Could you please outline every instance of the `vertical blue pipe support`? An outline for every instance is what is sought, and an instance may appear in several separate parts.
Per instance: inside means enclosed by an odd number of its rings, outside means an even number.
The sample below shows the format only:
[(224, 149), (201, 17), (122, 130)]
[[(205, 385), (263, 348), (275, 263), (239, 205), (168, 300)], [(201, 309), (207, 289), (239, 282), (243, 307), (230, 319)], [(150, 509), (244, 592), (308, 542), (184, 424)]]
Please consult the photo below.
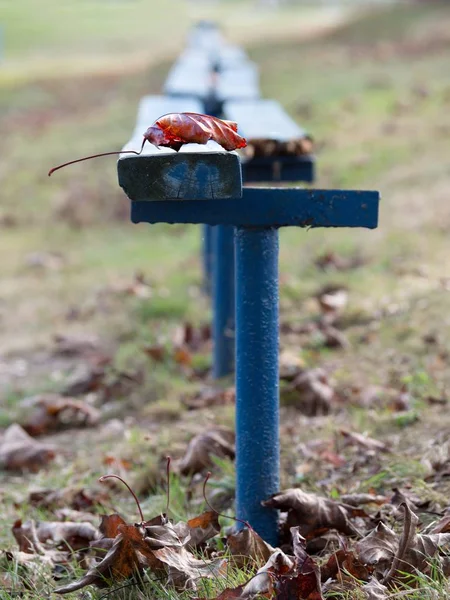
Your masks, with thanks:
[(213, 236), (212, 227), (208, 225), (202, 225), (202, 238), (203, 268), (203, 288), (205, 293), (210, 297), (212, 290), (212, 282), (213, 260), (213, 252), (212, 243)]
[(214, 259), (213, 270), (213, 325), (212, 329), (214, 346), (213, 355), (213, 378), (217, 379), (232, 374), (234, 370), (235, 338), (235, 293), (234, 270), (234, 226), (219, 225), (211, 228), (213, 232), (213, 240), (212, 247)]
[(261, 502), (279, 490), (279, 394), (278, 349), (279, 328), (278, 323), (278, 230), (273, 228), (253, 228), (237, 227), (235, 238), (236, 278), (236, 490), (236, 509), (238, 518), (248, 522), (270, 544), (277, 545), (277, 525), (278, 515), (276, 511), (262, 507)]

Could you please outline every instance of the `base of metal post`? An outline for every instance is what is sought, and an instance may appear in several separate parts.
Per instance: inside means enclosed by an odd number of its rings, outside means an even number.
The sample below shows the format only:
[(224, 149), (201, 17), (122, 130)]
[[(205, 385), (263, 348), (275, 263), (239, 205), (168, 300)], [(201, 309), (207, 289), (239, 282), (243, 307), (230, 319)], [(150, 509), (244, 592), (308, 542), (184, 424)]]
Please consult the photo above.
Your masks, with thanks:
[(276, 511), (262, 507), (261, 502), (279, 490), (279, 385), (278, 362), (278, 229), (269, 229), (237, 227), (235, 239), (236, 276), (236, 469), (236, 510), (238, 518), (247, 521), (269, 543), (277, 545), (277, 527), (278, 515)]
[(213, 241), (212, 245), (214, 258), (213, 271), (213, 325), (212, 329), (214, 346), (213, 357), (213, 378), (217, 379), (232, 374), (234, 370), (235, 340), (235, 295), (234, 272), (234, 226), (221, 226), (213, 227)]

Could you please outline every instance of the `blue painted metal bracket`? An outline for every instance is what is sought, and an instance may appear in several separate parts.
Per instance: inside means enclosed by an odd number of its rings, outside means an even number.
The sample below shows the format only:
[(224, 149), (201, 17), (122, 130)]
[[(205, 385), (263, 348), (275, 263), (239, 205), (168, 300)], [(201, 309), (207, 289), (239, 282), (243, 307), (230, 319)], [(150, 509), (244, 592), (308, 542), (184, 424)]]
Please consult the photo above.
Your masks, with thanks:
[(303, 182), (312, 183), (315, 179), (315, 157), (311, 155), (304, 156), (268, 157), (259, 157), (242, 161), (242, 170), (243, 180), (254, 183), (259, 182)]
[(375, 191), (321, 190), (309, 190), (298, 188), (243, 188), (243, 199), (216, 200), (210, 201), (187, 200), (176, 202), (170, 201), (148, 202), (132, 202), (131, 219), (134, 223), (144, 222), (151, 223), (183, 223), (217, 225), (231, 225), (247, 227), (262, 227), (277, 228), (286, 226), (309, 227), (355, 227), (376, 228), (378, 224), (378, 215), (379, 193)]

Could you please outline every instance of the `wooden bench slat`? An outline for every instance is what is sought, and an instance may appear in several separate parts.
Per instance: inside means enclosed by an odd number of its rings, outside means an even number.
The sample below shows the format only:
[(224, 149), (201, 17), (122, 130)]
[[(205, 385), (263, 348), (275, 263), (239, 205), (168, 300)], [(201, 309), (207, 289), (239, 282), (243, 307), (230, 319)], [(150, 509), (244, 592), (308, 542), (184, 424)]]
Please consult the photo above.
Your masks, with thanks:
[(188, 68), (182, 65), (180, 66), (175, 65), (169, 73), (164, 85), (164, 93), (168, 95), (180, 95), (184, 96), (189, 95), (196, 98), (204, 98), (210, 95), (212, 82), (210, 69)]
[(240, 134), (244, 136), (247, 140), (258, 139), (271, 139), (279, 141), (287, 141), (298, 138), (304, 138), (306, 134), (305, 130), (298, 126), (292, 118), (286, 113), (278, 102), (271, 100), (259, 100), (252, 102), (239, 102), (231, 101), (225, 102), (223, 110), (226, 119), (234, 120), (238, 123)]
[[(119, 183), (129, 198), (135, 201), (150, 201), (192, 199), (202, 200), (236, 198), (242, 196), (242, 180), (240, 160), (236, 152), (227, 152), (215, 142), (210, 141), (206, 145), (190, 144), (185, 145), (177, 152), (168, 148), (158, 148), (146, 142), (142, 155), (138, 156), (127, 154), (121, 155), (118, 161), (118, 169)], [(142, 142), (142, 135), (132, 139), (122, 150), (140, 150)]]
[(197, 99), (190, 96), (149, 96), (144, 97), (140, 100), (136, 122), (135, 131), (133, 137), (140, 137), (152, 123), (161, 116), (169, 113), (190, 112), (202, 113), (203, 109), (202, 103)]
[(215, 87), (215, 97), (221, 102), (225, 102), (231, 100), (241, 101), (255, 100), (260, 97), (259, 80), (259, 75), (256, 66), (249, 62), (248, 65), (242, 65), (238, 68), (234, 69), (228, 69), (218, 74)]
[(229, 68), (234, 68), (240, 65), (244, 65), (250, 62), (244, 50), (237, 46), (226, 44), (221, 44), (216, 49), (216, 54), (215, 59), (219, 70), (225, 70)]

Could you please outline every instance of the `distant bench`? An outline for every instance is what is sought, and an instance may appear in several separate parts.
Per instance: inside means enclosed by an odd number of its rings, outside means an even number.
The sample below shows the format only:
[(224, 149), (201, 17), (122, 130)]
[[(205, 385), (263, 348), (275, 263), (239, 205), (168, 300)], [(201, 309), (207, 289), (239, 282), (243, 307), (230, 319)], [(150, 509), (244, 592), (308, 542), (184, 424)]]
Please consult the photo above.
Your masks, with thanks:
[[(153, 200), (237, 197), (239, 185), (252, 182), (312, 182), (314, 178), (314, 161), (311, 138), (285, 112), (278, 102), (260, 98), (258, 69), (241, 48), (226, 43), (218, 29), (208, 22), (200, 24), (189, 33), (187, 48), (181, 53), (169, 72), (163, 88), (164, 95), (143, 97), (140, 103), (132, 139), (124, 149), (140, 149), (143, 132), (164, 113), (193, 112), (208, 114), (238, 122), (240, 133), (248, 140), (248, 147), (238, 153), (225, 153), (214, 141), (202, 146), (190, 144), (182, 147), (178, 156), (173, 150), (156, 148), (146, 143), (142, 161), (139, 157), (127, 156), (120, 159), (120, 183), (130, 198), (137, 201), (146, 199), (151, 183)], [(212, 375), (216, 378), (233, 373), (234, 355), (234, 228), (226, 225), (211, 226), (207, 224), (203, 228), (203, 257), (205, 289), (212, 294), (214, 351)], [(141, 208), (140, 203), (134, 202), (133, 220), (139, 221)]]
[(247, 139), (248, 146), (241, 151), (243, 167), (243, 177), (245, 181), (257, 182), (264, 181), (295, 181), (312, 182), (314, 178), (314, 158), (312, 154), (312, 141), (309, 135), (301, 128), (287, 115), (278, 102), (270, 100), (241, 101), (229, 101), (224, 104), (223, 113), (224, 118), (238, 122), (239, 128), (239, 133)]

